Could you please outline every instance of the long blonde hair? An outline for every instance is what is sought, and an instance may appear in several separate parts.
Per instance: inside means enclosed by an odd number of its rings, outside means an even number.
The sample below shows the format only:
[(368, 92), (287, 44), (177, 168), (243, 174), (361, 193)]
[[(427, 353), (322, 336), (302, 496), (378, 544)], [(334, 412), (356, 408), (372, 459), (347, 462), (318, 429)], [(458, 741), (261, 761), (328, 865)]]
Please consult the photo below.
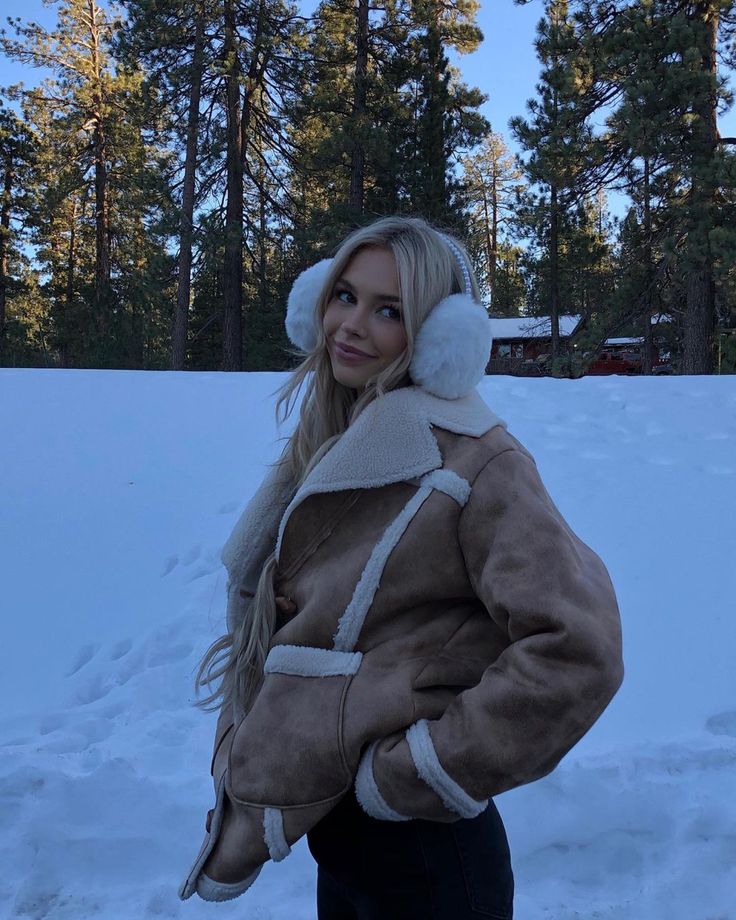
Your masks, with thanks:
[[(412, 357), (416, 334), (431, 309), (445, 297), (464, 290), (462, 267), (436, 229), (422, 218), (393, 216), (378, 219), (350, 233), (336, 250), (317, 303), (317, 316), (321, 319), (333, 295), (335, 284), (359, 249), (371, 246), (389, 249), (395, 258), (407, 346), (399, 357), (368, 381), (361, 393), (338, 382), (333, 375), (321, 321), (316, 346), (306, 354), (293, 349), (293, 355), (304, 358), (277, 391), (276, 422), (283, 422), (291, 413), (300, 388), (306, 386), (300, 407), (299, 421), (276, 464), (285, 464), (295, 491), (313, 467), (370, 402), (389, 391), (412, 383), (408, 370)], [(265, 559), (254, 595), (240, 624), (235, 624), (235, 630), (217, 639), (206, 651), (199, 666), (195, 681), (196, 691), (222, 677), (219, 687), (195, 704), (202, 709), (215, 710), (221, 700), (231, 696), (241, 714), (248, 712), (263, 681), (263, 666), (276, 623), (277, 614), (273, 586), (277, 565), (274, 551)], [(464, 246), (453, 236), (442, 230), (460, 249), (468, 267), (474, 300), (480, 301), (478, 285)]]

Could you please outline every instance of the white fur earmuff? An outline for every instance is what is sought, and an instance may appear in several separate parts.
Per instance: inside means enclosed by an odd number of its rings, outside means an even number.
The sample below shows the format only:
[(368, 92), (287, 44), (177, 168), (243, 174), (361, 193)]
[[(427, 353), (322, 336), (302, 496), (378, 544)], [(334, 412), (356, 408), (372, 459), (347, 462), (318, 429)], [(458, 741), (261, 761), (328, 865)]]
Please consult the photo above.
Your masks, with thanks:
[(425, 319), (415, 338), (413, 356), (408, 370), (414, 383), (436, 396), (448, 399), (459, 398), (473, 389), (484, 376), (490, 353), (492, 339), (490, 319), (484, 307), (473, 300), (468, 294), (458, 293), (449, 296), (436, 305)]
[(332, 263), (332, 259), (324, 259), (301, 272), (295, 281), (288, 296), (285, 326), (288, 338), (300, 350), (308, 352), (315, 348), (319, 337), (318, 321), (316, 313), (317, 301)]
[[(440, 234), (461, 265), (465, 282), (465, 292), (450, 295), (433, 307), (417, 332), (409, 373), (414, 383), (435, 396), (448, 399), (456, 399), (472, 391), (484, 376), (492, 344), (491, 321), (484, 307), (472, 298), (469, 272), (460, 251), (445, 235)], [(332, 259), (324, 259), (303, 271), (294, 282), (288, 298), (286, 320), (286, 332), (291, 342), (304, 352), (309, 352), (316, 346), (319, 334), (316, 310), (318, 298), (330, 268)]]

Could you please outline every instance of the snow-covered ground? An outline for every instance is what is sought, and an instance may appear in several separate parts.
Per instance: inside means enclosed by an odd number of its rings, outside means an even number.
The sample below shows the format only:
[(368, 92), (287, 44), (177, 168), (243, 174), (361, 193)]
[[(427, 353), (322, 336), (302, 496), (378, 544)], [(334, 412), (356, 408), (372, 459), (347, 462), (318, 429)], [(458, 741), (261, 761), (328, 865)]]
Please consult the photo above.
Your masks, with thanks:
[[(209, 757), (215, 717), (193, 709), (193, 674), (199, 656), (224, 625), (224, 576), (218, 549), (296, 417), (276, 431), (272, 396), (282, 374), (159, 373), (0, 369), (0, 694), (0, 917), (135, 920), (151, 917), (310, 920), (315, 917), (315, 867), (304, 840), (283, 863), (267, 865), (253, 888), (237, 901), (219, 905), (177, 900), (176, 890), (201, 841), (205, 813), (212, 803)], [(578, 381), (492, 377), (482, 383), (480, 392), (536, 457), (546, 485), (572, 526), (605, 560), (617, 589), (625, 628), (625, 684), (602, 718), (550, 777), (496, 798), (510, 837), (517, 889), (516, 920), (736, 920), (736, 378), (590, 378)]]

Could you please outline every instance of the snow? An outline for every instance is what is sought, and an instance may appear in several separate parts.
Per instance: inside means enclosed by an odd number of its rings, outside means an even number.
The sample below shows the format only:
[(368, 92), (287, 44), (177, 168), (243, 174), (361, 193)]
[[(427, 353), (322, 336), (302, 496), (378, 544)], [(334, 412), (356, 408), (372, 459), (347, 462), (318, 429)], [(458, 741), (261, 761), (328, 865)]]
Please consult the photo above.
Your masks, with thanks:
[[(551, 335), (550, 317), (497, 317), (491, 316), (492, 333), (494, 340), (504, 340), (528, 337), (542, 337)], [(569, 336), (580, 321), (580, 315), (559, 315), (559, 331), (561, 336)]]
[[(494, 340), (504, 341), (530, 337), (542, 337), (551, 335), (550, 316), (499, 317), (491, 315), (492, 333)], [(581, 319), (581, 315), (559, 315), (559, 333), (563, 338), (571, 335)], [(651, 317), (651, 325), (657, 325), (661, 322), (671, 322), (672, 317), (667, 314), (656, 314)], [(606, 344), (641, 342), (641, 338), (627, 338), (611, 338), (606, 340)]]
[[(215, 717), (193, 708), (193, 675), (199, 656), (223, 627), (225, 584), (218, 550), (296, 418), (277, 431), (272, 409), (281, 374), (163, 373), (0, 369), (2, 624), (0, 687), (5, 702), (0, 719), (0, 918), (140, 920), (148, 917), (304, 920), (315, 917), (315, 866), (303, 839), (283, 863), (267, 865), (251, 890), (233, 903), (179, 902), (175, 891), (200, 846), (206, 810), (214, 804), (208, 765)], [(572, 526), (605, 560), (617, 590), (623, 618), (626, 672), (623, 687), (599, 721), (550, 776), (496, 798), (510, 838), (516, 882), (515, 920), (736, 920), (736, 567), (736, 377), (607, 377), (566, 380), (487, 377), (480, 392), (535, 456), (548, 489)]]

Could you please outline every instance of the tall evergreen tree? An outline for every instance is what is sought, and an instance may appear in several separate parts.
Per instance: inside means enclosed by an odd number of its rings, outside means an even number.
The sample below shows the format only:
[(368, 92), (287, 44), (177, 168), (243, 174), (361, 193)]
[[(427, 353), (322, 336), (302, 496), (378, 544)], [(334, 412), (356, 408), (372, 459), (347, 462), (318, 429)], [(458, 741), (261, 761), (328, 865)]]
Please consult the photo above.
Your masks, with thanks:
[(13, 111), (0, 104), (0, 366), (6, 363), (15, 363), (15, 358), (25, 351), (26, 337), (22, 323), (12, 323), (12, 335), (9, 330), (8, 313), (9, 301), (21, 294), (23, 287), (19, 276), (27, 271), (27, 260), (23, 251), (24, 236), (23, 227), (27, 222), (30, 202), (28, 192), (31, 183), (32, 169), (35, 151), (34, 139), (24, 124)]
[(538, 97), (527, 102), (531, 117), (529, 121), (519, 117), (512, 119), (510, 123), (517, 140), (529, 156), (525, 164), (526, 176), (542, 190), (538, 194), (532, 193), (526, 208), (527, 218), (533, 217), (539, 239), (544, 238), (548, 298), (546, 307), (551, 323), (551, 355), (554, 368), (560, 354), (559, 321), (561, 302), (560, 252), (566, 234), (572, 225), (574, 208), (585, 196), (578, 179), (583, 170), (592, 140), (592, 132), (580, 104), (579, 74), (581, 65), (579, 58), (580, 42), (569, 11), (568, 0), (546, 0), (544, 17), (538, 24), (535, 46), (543, 67), (537, 87)]
[[(154, 131), (147, 140), (140, 73), (120, 67), (114, 70), (110, 57), (110, 37), (115, 25), (93, 0), (61, 0), (55, 29), (47, 30), (35, 23), (14, 22), (15, 38), (1, 37), (2, 47), (11, 57), (50, 69), (52, 76), (33, 89), (13, 88), (11, 95), (21, 103), (24, 119), (37, 136), (34, 219), (29, 222), (39, 264), (45, 270), (50, 309), (49, 339), (58, 350), (58, 361), (65, 366), (129, 366), (132, 360), (128, 337), (139, 324), (143, 290), (158, 311), (165, 310), (167, 275), (164, 234), (155, 230), (168, 206), (167, 194), (159, 179), (165, 165), (165, 154), (157, 148)], [(139, 347), (132, 354), (142, 355)]]
[(477, 151), (462, 159), (474, 246), (481, 255), (479, 277), (483, 291), (487, 296), (492, 311), (498, 315), (509, 313), (514, 316), (513, 300), (517, 298), (507, 280), (503, 286), (507, 296), (499, 302), (497, 280), (502, 243), (501, 236), (509, 224), (514, 206), (514, 193), (523, 191), (522, 171), (516, 159), (511, 155), (501, 134), (490, 131)]
[(115, 52), (119, 59), (145, 67), (145, 90), (148, 101), (158, 109), (158, 119), (172, 147), (176, 150), (175, 173), (168, 178), (178, 205), (177, 235), (178, 239), (177, 286), (171, 340), (171, 367), (176, 370), (184, 369), (185, 363), (191, 295), (191, 279), (195, 226), (195, 212), (201, 197), (197, 189), (197, 173), (208, 168), (208, 162), (202, 164), (203, 150), (210, 149), (208, 131), (199, 129), (212, 105), (213, 87), (221, 78), (215, 71), (213, 38), (218, 26), (218, 7), (215, 0), (198, 0), (194, 4), (183, 0), (124, 0), (126, 24), (116, 35)]
[(588, 66), (581, 95), (589, 115), (605, 106), (612, 110), (586, 175), (607, 183), (622, 179), (633, 198), (642, 187), (644, 199), (654, 202), (659, 198), (663, 206), (642, 216), (645, 226), (641, 257), (650, 265), (644, 287), (648, 296), (638, 299), (644, 312), (651, 315), (653, 289), (667, 275), (672, 280), (672, 296), (658, 290), (657, 299), (668, 299), (675, 314), (682, 317), (683, 369), (689, 373), (709, 373), (713, 366), (713, 344), (720, 257), (713, 255), (713, 240), (717, 236), (724, 251), (736, 256), (736, 240), (723, 223), (720, 201), (730, 181), (725, 150), (732, 139), (720, 137), (717, 125), (718, 103), (730, 99), (723, 76), (717, 73), (719, 24), (724, 43), (734, 23), (734, 0), (707, 0), (698, 4), (685, 0), (645, 0), (601, 5), (597, 0), (579, 0), (576, 16)]

